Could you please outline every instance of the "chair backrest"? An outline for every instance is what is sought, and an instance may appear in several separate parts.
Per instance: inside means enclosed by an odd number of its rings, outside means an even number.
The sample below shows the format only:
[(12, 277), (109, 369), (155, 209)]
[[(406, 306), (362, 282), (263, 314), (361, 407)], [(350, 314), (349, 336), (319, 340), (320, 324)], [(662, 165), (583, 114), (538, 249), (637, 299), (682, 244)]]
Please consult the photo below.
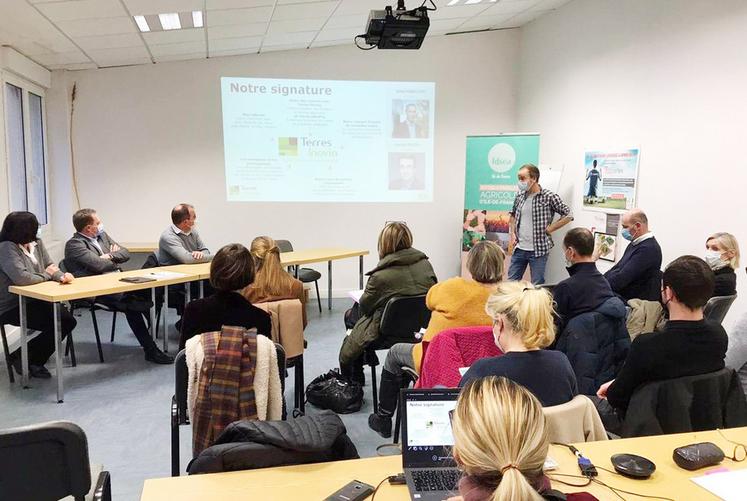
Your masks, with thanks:
[(583, 395), (578, 395), (569, 402), (555, 406), (543, 407), (543, 412), (546, 418), (550, 442), (567, 443), (596, 441), (608, 439), (603, 424), (596, 408), (589, 398)]
[(645, 436), (706, 430), (747, 425), (747, 403), (738, 378), (733, 369), (725, 368), (715, 372), (651, 382), (639, 386), (633, 394), (627, 408), (620, 435), (626, 437)]
[(151, 252), (146, 259), (144, 263), (141, 268), (141, 269), (145, 269), (157, 267), (159, 266), (158, 258), (156, 253), (155, 252)]
[(86, 436), (81, 428), (70, 422), (56, 421), (0, 431), (0, 492), (2, 499), (25, 499), (44, 500), (59, 499), (71, 495), (77, 500), (83, 500), (91, 488), (91, 475)]
[(269, 313), (272, 320), (272, 337), (273, 341), (278, 342), (282, 345), (288, 358), (293, 358), (304, 354), (304, 343), (303, 304), (297, 299), (283, 299), (285, 300), (262, 302), (253, 305)]
[(708, 301), (704, 309), (704, 316), (708, 319), (721, 324), (737, 296), (736, 294), (729, 296), (714, 296)]
[(388, 347), (400, 342), (408, 342), (413, 343), (417, 341), (416, 334), (421, 328), (427, 327), (432, 313), (426, 306), (426, 295), (392, 297), (386, 304), (383, 310), (379, 330), (380, 335), (375, 344), (384, 347)]
[(292, 252), (293, 248), (292, 243), (288, 240), (275, 240), (275, 242), (281, 253), (282, 252)]
[[(176, 355), (174, 363), (175, 377), (175, 401), (177, 406), (178, 418), (178, 424), (183, 425), (188, 423), (187, 416), (188, 380), (189, 375), (186, 360), (186, 350), (184, 348)], [(280, 344), (275, 343), (281, 387), (281, 394), (284, 394), (285, 386), (286, 358), (285, 351)]]
[(67, 273), (68, 272), (68, 268), (66, 262), (67, 261), (63, 258), (59, 263), (58, 267), (63, 273)]

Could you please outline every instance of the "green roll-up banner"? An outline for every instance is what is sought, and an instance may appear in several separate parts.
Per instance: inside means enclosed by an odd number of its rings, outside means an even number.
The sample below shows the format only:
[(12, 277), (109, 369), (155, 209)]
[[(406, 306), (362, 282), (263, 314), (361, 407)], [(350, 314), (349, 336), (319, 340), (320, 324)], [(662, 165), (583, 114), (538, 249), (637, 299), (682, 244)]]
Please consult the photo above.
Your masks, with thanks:
[(528, 163), (538, 165), (539, 155), (539, 134), (503, 134), (491, 136), (467, 136), (466, 147), (465, 202), (464, 206), (462, 250), (463, 276), (466, 253), (478, 242), (485, 239), (496, 241), (506, 252), (508, 249), (509, 233), (509, 215), (517, 190), (517, 173), (521, 166)]

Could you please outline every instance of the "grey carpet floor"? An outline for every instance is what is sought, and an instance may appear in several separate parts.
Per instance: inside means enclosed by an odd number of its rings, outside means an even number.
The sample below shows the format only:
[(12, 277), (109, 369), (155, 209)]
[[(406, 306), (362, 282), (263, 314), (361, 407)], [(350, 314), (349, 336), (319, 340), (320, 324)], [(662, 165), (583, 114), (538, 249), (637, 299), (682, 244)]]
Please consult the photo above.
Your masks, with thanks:
[[(90, 316), (87, 312), (77, 317), (78, 323), (74, 335), (78, 365), (71, 368), (69, 359), (64, 359), (65, 402), (56, 404), (56, 379), (44, 380), (32, 379), (32, 388), (23, 390), (17, 382), (11, 386), (8, 380), (4, 360), (0, 361), (0, 429), (54, 420), (67, 420), (78, 424), (87, 434), (91, 463), (101, 463), (112, 475), (113, 498), (117, 501), (139, 501), (144, 481), (149, 478), (170, 476), (170, 404), (174, 389), (173, 366), (160, 366), (145, 362), (141, 349), (129, 329), (123, 316), (118, 316), (115, 343), (109, 343), (110, 314), (98, 314), (102, 335), (105, 363), (99, 364)], [(344, 331), (342, 319), (344, 310), (350, 306), (350, 300), (333, 300), (333, 310), (324, 309), (320, 315), (313, 299), (308, 306), (309, 323), (305, 335), (308, 345), (305, 355), (305, 382), (338, 365), (337, 357)], [(362, 457), (374, 456), (376, 447), (386, 441), (367, 427), (367, 418), (372, 409), (370, 379), (368, 368), (364, 404), (360, 412), (342, 416), (350, 436)], [(191, 457), (191, 428), (184, 425), (181, 429), (181, 466), (183, 471)], [(294, 388), (292, 368), (286, 381), (285, 401), (291, 406)], [(172, 355), (178, 343), (178, 334), (171, 324), (169, 338)], [(54, 374), (54, 363), (52, 358), (47, 366)], [(176, 316), (172, 310), (169, 317), (172, 324)], [(307, 404), (307, 413), (316, 410)]]

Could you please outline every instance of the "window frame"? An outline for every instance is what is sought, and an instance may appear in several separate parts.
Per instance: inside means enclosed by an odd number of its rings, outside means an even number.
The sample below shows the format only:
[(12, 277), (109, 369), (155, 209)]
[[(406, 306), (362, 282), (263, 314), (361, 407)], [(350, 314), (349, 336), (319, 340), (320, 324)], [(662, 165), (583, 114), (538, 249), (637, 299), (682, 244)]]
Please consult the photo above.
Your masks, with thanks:
[(40, 226), (42, 230), (42, 237), (46, 239), (51, 236), (50, 191), (50, 168), (48, 154), (47, 114), (46, 89), (19, 76), (6, 71), (0, 71), (0, 85), (2, 89), (0, 93), (0, 114), (2, 126), (0, 141), (4, 155), (2, 168), (0, 172), (4, 177), (6, 187), (4, 196), (7, 213), (11, 211), (10, 174), (9, 161), (10, 153), (7, 138), (7, 115), (5, 107), (6, 99), (6, 83), (22, 89), (22, 107), (25, 165), (25, 171), (28, 207), (28, 190), (31, 185), (31, 172), (33, 168), (34, 154), (32, 144), (31, 121), (31, 113), (29, 93), (33, 93), (41, 98), (42, 139), (42, 152), (44, 168), (45, 212), (46, 224)]

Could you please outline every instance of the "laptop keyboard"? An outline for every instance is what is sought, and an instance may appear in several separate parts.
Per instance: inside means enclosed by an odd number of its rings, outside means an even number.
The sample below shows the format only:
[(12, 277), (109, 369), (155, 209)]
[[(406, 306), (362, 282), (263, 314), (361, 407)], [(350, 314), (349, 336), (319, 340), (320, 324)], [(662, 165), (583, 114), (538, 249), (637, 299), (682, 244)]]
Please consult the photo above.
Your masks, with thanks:
[(456, 489), (460, 476), (459, 471), (455, 469), (435, 469), (431, 470), (417, 470), (411, 471), (414, 487), (416, 491), (451, 491)]

